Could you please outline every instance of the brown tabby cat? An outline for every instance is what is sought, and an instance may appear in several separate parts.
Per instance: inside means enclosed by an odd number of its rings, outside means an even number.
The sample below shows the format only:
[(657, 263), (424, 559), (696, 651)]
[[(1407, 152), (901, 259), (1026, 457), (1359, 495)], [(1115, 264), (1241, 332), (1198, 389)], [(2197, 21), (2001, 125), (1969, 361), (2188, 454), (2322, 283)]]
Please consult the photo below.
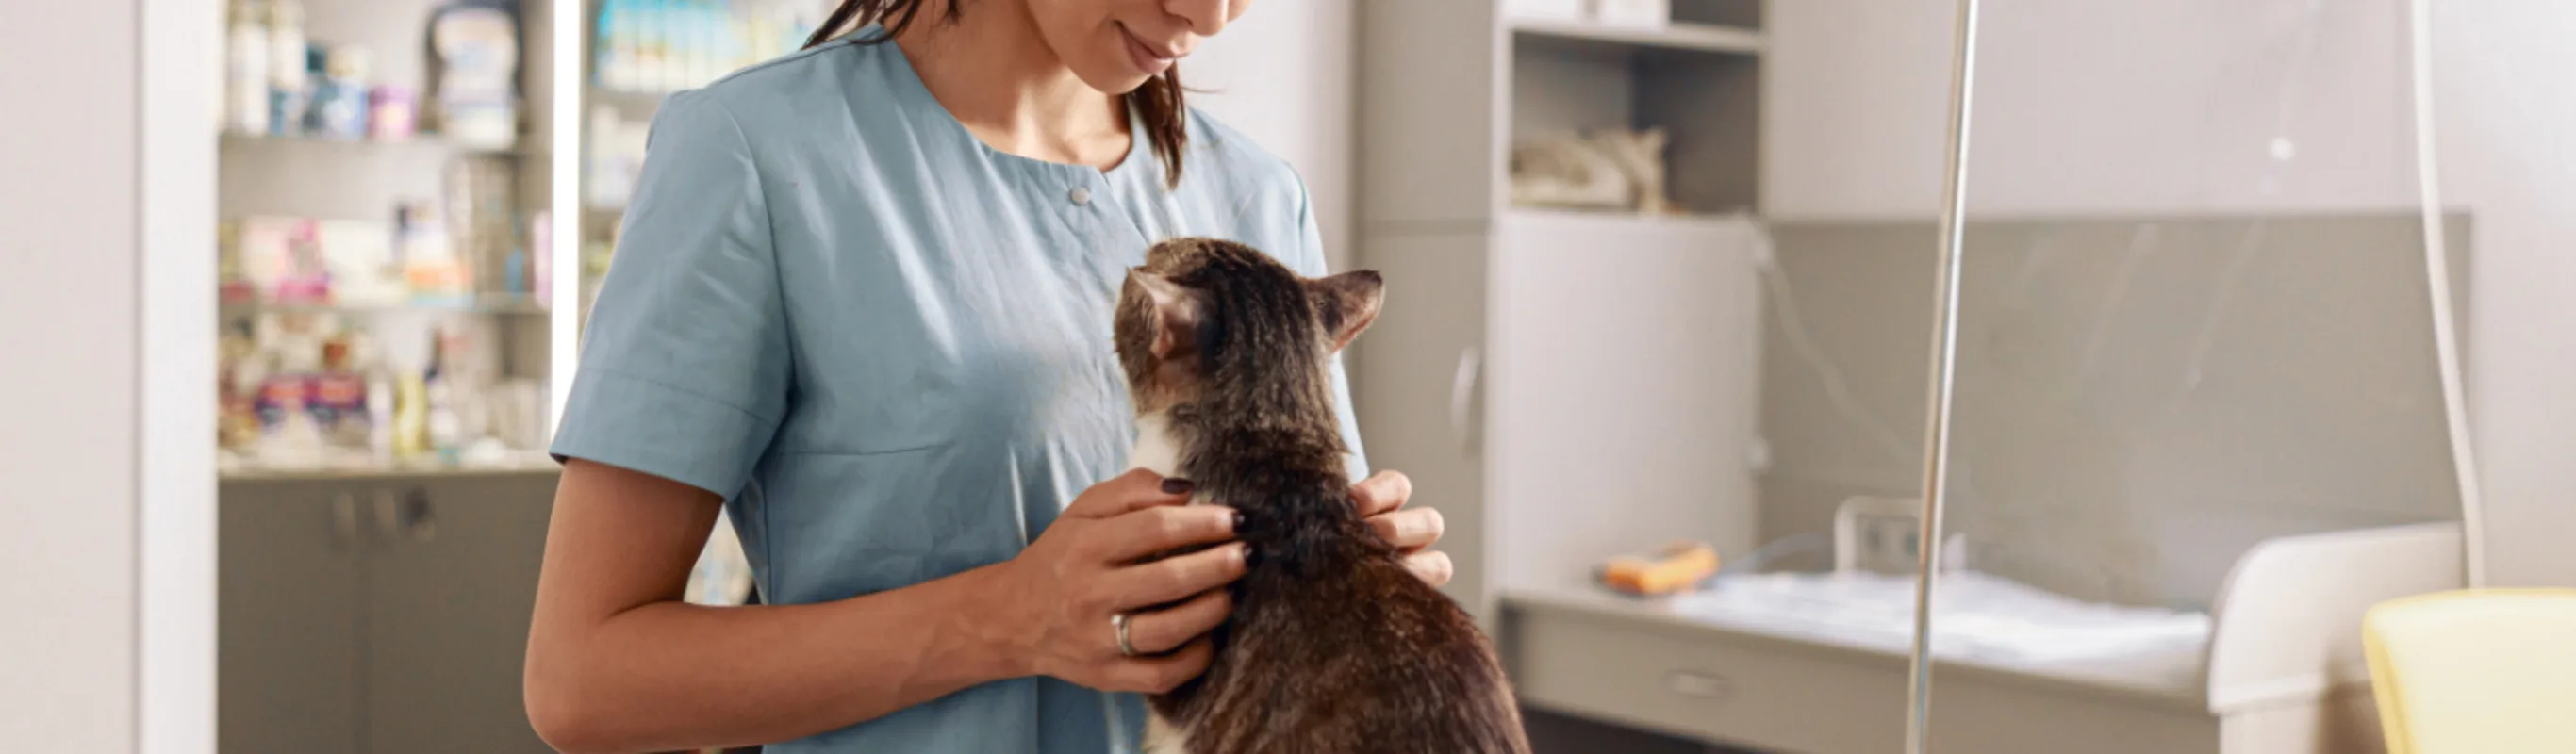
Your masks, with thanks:
[(1249, 572), (1231, 588), (1235, 606), (1229, 622), (1215, 631), (1216, 657), (1204, 676), (1150, 702), (1154, 715), (1145, 748), (1155, 754), (1527, 753), (1516, 704), (1490, 644), (1459, 606), (1401, 566), (1397, 551), (1363, 521), (1352, 501), (1328, 372), (1329, 359), (1371, 323), (1382, 299), (1382, 279), (1368, 270), (1306, 280), (1252, 247), (1218, 240), (1180, 239), (1157, 244), (1124, 284), (1116, 315), (1116, 344), (1139, 416), (1135, 465), (1193, 481), (1200, 499), (1220, 501), (1244, 514), (1237, 536), (1249, 546)]

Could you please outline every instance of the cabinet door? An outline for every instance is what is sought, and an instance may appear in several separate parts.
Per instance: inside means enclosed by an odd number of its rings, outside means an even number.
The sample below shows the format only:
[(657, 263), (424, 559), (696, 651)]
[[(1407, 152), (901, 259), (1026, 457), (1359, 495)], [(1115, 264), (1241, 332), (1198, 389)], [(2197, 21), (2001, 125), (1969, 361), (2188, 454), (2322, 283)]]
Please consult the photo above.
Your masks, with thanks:
[(1493, 265), (1492, 443), (1489, 500), (1509, 518), (1499, 545), (1507, 553), (1500, 577), (1510, 588), (1585, 588), (1593, 566), (1609, 557), (1682, 539), (1706, 541), (1728, 558), (1750, 551), (1755, 539), (1752, 473), (1746, 463), (1754, 441), (1758, 347), (1757, 229), (1734, 219), (1662, 219), (1566, 213), (1520, 213), (1506, 220)]
[(368, 530), (377, 541), (370, 560), (368, 605), (369, 657), (367, 717), (373, 754), (476, 752), (482, 754), (550, 751), (533, 732), (522, 705), (522, 670), (528, 627), (556, 479), (551, 473), (446, 478), (380, 487), (365, 500)]
[(331, 482), (227, 482), (219, 487), (218, 642), (219, 751), (234, 754), (274, 752), (353, 752), (362, 750), (362, 548), (358, 500)]
[(1354, 342), (1346, 366), (1353, 381), (1354, 407), (1371, 468), (1405, 472), (1414, 484), (1413, 504), (1439, 508), (1447, 527), (1440, 548), (1451, 556), (1456, 574), (1444, 590), (1492, 629), (1495, 610), (1489, 539), (1496, 526), (1485, 500), (1482, 401), (1487, 311), (1486, 236), (1480, 231), (1441, 233), (1380, 233), (1369, 237), (1362, 266), (1380, 271), (1387, 281), (1386, 301), (1371, 329)]

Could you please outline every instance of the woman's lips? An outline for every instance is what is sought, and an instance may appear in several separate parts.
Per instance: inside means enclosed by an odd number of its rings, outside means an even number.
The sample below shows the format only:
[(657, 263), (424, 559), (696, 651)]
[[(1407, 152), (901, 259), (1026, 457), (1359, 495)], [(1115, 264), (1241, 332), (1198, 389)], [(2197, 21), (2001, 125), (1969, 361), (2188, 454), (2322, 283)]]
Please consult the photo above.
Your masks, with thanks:
[(1161, 50), (1151, 47), (1121, 26), (1119, 30), (1132, 61), (1140, 71), (1148, 75), (1159, 75), (1170, 69), (1180, 56), (1166, 54)]

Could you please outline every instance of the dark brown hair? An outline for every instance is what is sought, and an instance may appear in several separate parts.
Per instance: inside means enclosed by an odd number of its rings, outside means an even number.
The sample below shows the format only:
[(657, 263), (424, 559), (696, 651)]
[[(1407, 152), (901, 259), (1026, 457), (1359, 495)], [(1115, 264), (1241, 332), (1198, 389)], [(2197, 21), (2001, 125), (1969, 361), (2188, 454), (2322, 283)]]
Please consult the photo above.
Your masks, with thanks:
[[(1183, 171), (1183, 149), (1187, 141), (1187, 112), (1176, 66), (1123, 96), (1124, 101), (1140, 115), (1146, 129), (1144, 134), (1163, 163), (1167, 188), (1176, 188)], [(851, 40), (853, 44), (870, 45), (886, 42), (903, 33), (912, 25), (927, 0), (843, 0), (806, 42), (808, 50), (835, 40), (845, 28), (875, 24), (880, 28), (874, 33)], [(948, 0), (937, 21), (954, 25), (962, 16), (962, 6), (969, 0)]]

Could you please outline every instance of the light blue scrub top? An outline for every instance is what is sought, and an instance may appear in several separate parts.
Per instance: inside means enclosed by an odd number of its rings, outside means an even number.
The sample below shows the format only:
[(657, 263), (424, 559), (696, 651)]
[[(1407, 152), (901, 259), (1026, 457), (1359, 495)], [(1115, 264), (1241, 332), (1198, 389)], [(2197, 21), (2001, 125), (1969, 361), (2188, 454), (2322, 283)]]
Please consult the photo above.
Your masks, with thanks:
[[(1144, 137), (1108, 172), (1003, 154), (973, 137), (926, 89), (896, 46), (835, 44), (761, 65), (669, 100), (660, 114), (619, 247), (585, 331), (578, 374), (552, 452), (636, 470), (723, 494), (767, 603), (825, 602), (919, 583), (1013, 558), (1084, 488), (1126, 470), (1133, 415), (1111, 341), (1114, 293), (1151, 241), (1188, 234), (1232, 239), (1272, 253), (1304, 275), (1323, 273), (1321, 247), (1302, 181), (1289, 165), (1203, 115), (1192, 113), (1184, 181), (1167, 192), (1162, 165)], [(983, 685), (847, 729), (770, 747), (772, 752), (1124, 752), (1136, 749), (1144, 712), (1137, 696), (1101, 694), (1050, 678), (1026, 678)], [(1332, 375), (1347, 440), (1358, 450), (1339, 364)]]

